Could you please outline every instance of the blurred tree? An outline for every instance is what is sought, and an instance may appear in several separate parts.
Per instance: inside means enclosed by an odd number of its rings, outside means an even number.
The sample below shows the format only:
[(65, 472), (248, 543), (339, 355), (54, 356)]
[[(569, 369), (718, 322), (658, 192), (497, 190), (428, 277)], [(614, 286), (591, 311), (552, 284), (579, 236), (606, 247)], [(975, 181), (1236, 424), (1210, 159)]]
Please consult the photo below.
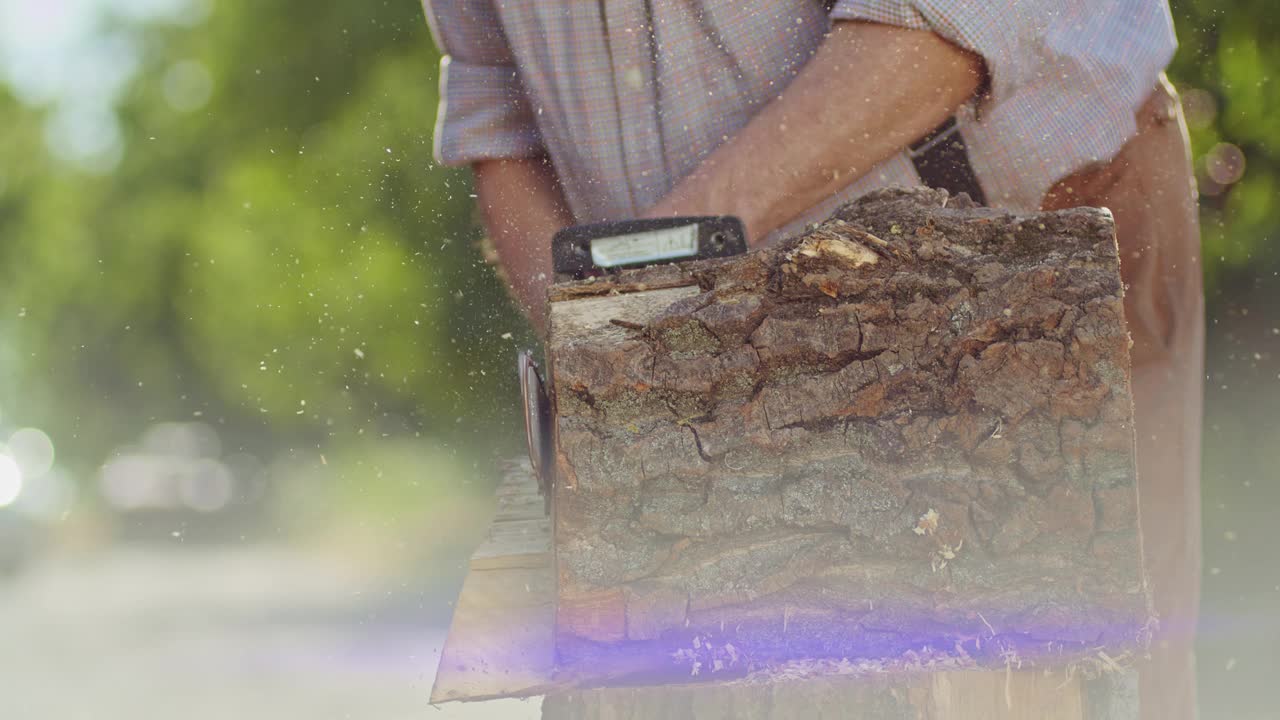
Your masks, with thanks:
[[(515, 393), (509, 368), (513, 348), (532, 339), (477, 249), (467, 174), (435, 167), (430, 157), (437, 61), (417, 0), (317, 4), (294, 0), (265, 0), (254, 3), (217, 3), (204, 21), (191, 25), (117, 19), (108, 30), (131, 37), (140, 51), (139, 70), (118, 105), (124, 140), (123, 158), (110, 174), (89, 174), (60, 163), (43, 146), (42, 113), (0, 95), (0, 289), (0, 407), (9, 417), (45, 427), (88, 466), (152, 421), (199, 416), (218, 425), (231, 444), (258, 451), (344, 441), (356, 436), (421, 433), (511, 453), (518, 441)], [(1276, 256), (1269, 240), (1279, 225), (1280, 159), (1271, 140), (1280, 112), (1273, 74), (1280, 64), (1269, 0), (1174, 0), (1182, 48), (1171, 72), (1186, 96), (1205, 199), (1206, 257), (1211, 287), (1231, 289), (1221, 278)]]
[(1280, 229), (1280, 152), (1273, 138), (1280, 127), (1280, 91), (1275, 74), (1280, 68), (1280, 46), (1270, 40), (1280, 31), (1280, 19), (1271, 0), (1173, 0), (1172, 6), (1181, 47), (1169, 72), (1183, 95), (1190, 126), (1201, 197), (1206, 274), (1212, 301), (1217, 292), (1232, 293), (1224, 284), (1236, 285), (1246, 274), (1269, 275), (1255, 272), (1261, 267), (1275, 268), (1280, 258), (1273, 243)]
[(44, 149), (39, 114), (0, 94), (7, 131), (0, 138), (0, 284), (4, 346), (0, 407), (23, 422), (45, 426), (85, 463), (94, 463), (152, 421), (202, 416), (236, 444), (254, 450), (342, 441), (362, 434), (425, 434), (487, 447), (513, 448), (516, 395), (510, 373), (514, 344), (530, 337), (476, 248), (467, 174), (435, 167), (430, 154), (437, 60), (419, 5), (412, 0), (318, 5), (293, 0), (221, 4), (196, 27), (159, 23), (133, 28), (141, 48), (140, 69), (118, 107), (125, 141), (122, 162), (108, 175), (93, 175), (60, 165)]

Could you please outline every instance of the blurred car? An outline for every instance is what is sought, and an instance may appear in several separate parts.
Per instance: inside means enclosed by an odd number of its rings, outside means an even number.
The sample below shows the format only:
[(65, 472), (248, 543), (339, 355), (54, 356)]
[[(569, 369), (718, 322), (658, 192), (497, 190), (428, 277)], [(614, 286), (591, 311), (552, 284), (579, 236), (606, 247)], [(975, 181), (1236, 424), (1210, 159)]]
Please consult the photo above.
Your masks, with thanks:
[(116, 448), (99, 469), (96, 489), (100, 498), (120, 522), (115, 527), (124, 539), (135, 540), (216, 540), (241, 537), (257, 524), (266, 506), (258, 501), (265, 491), (265, 469), (257, 459), (245, 453), (222, 454), (222, 442), (213, 427), (199, 422), (160, 422), (148, 428), (137, 442)]

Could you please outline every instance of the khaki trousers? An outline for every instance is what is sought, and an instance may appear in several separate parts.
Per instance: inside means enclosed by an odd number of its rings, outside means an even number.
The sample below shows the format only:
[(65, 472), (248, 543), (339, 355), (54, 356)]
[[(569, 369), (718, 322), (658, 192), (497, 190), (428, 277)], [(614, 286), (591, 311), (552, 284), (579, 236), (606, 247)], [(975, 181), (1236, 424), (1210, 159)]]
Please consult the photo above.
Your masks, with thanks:
[(1198, 213), (1186, 127), (1175, 91), (1164, 76), (1137, 116), (1138, 132), (1108, 165), (1075, 173), (1054, 186), (1044, 198), (1043, 208), (1054, 209), (1084, 205), (1110, 208), (1115, 218), (1125, 290), (1124, 306), (1131, 336), (1141, 524), (1144, 552), (1160, 627), (1153, 641), (1151, 660), (1140, 665), (1140, 700), (1144, 720), (1196, 717), (1196, 683), (1193, 646), (1198, 611), (1201, 565), (1200, 496), (1200, 444), (1204, 342), (1204, 318)]

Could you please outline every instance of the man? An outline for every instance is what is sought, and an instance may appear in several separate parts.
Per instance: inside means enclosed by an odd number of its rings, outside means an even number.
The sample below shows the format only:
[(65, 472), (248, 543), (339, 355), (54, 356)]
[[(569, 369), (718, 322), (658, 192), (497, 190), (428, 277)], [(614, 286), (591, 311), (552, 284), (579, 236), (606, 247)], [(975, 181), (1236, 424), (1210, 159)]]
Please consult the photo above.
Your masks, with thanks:
[(434, 36), (443, 53), (441, 111), (436, 132), (437, 154), (442, 163), (472, 166), (485, 223), (518, 300), (539, 328), (545, 320), (544, 290), (551, 274), (549, 244), (554, 231), (572, 223), (675, 214), (734, 214), (743, 219), (753, 245), (825, 216), (840, 202), (887, 184), (928, 184), (966, 192), (989, 205), (1025, 211), (1086, 205), (1110, 207), (1117, 221), (1132, 347), (1144, 542), (1162, 629), (1141, 677), (1145, 717), (1191, 717), (1195, 711), (1191, 640), (1197, 611), (1199, 566), (1199, 430), (1203, 341), (1197, 212), (1185, 128), (1176, 98), (1162, 73), (1176, 46), (1167, 4), (1148, 0), (828, 0), (537, 0), (425, 0)]

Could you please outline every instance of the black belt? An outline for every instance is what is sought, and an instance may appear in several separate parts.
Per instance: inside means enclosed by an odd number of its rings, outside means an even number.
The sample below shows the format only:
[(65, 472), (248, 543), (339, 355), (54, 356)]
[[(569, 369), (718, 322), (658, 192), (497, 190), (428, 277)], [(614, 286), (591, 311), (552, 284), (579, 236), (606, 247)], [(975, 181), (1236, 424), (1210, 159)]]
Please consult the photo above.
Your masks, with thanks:
[(906, 151), (924, 185), (934, 188), (942, 188), (955, 195), (963, 192), (980, 205), (986, 205), (985, 195), (970, 163), (966, 145), (955, 117), (951, 116), (926, 136), (910, 146)]

